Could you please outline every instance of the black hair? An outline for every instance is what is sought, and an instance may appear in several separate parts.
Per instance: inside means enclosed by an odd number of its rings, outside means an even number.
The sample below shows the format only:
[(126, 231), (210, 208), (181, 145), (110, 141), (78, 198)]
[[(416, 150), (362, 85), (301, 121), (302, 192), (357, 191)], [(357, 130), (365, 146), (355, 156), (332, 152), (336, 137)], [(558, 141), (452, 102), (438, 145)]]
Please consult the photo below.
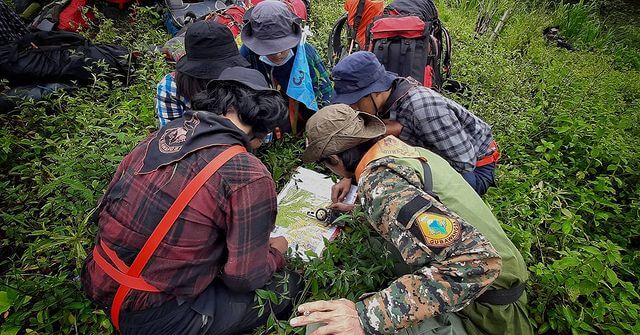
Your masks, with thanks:
[(195, 110), (202, 110), (211, 112), (220, 115), (225, 115), (228, 111), (232, 110), (236, 112), (239, 118), (243, 123), (252, 127), (252, 131), (256, 136), (265, 135), (271, 131), (278, 124), (287, 117), (288, 111), (286, 103), (279, 92), (273, 91), (256, 91), (242, 84), (230, 82), (221, 82), (213, 89), (208, 89), (196, 94), (193, 99), (191, 107)]
[(179, 95), (183, 96), (190, 100), (198, 93), (206, 89), (207, 84), (209, 80), (207, 79), (201, 79), (193, 77), (187, 74), (177, 71), (175, 77), (177, 91)]
[(363, 157), (370, 148), (376, 143), (378, 139), (372, 139), (342, 152), (337, 155), (342, 161), (346, 170), (353, 173), (356, 169)]

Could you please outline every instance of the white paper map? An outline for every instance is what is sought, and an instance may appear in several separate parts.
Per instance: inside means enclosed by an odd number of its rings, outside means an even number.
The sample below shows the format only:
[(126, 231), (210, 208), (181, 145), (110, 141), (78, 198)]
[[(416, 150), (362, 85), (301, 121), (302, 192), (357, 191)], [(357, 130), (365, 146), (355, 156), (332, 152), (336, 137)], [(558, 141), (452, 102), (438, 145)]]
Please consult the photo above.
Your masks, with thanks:
[[(332, 241), (339, 233), (339, 229), (333, 226), (328, 226), (307, 213), (315, 213), (318, 208), (327, 208), (331, 203), (331, 188), (334, 183), (328, 176), (300, 167), (278, 195), (278, 214), (276, 220), (276, 227), (270, 236), (283, 236), (288, 240), (290, 249), (298, 252), (302, 258), (307, 259), (305, 252), (311, 250), (319, 257), (324, 247), (323, 237)], [(351, 187), (353, 195), (346, 198), (355, 198), (355, 187)]]

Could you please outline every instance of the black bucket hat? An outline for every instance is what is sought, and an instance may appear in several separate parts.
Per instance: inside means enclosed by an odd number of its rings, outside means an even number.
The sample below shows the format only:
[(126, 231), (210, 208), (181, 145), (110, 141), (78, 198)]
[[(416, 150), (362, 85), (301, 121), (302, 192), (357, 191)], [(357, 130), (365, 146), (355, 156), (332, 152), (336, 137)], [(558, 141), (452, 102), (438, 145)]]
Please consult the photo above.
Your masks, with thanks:
[(247, 67), (251, 64), (239, 54), (237, 45), (231, 32), (227, 27), (216, 22), (210, 21), (198, 21), (189, 26), (186, 32), (185, 41), (186, 54), (179, 60), (176, 66), (176, 70), (180, 72), (199, 79), (214, 79), (218, 77), (223, 70), (229, 67), (238, 66)]
[(250, 10), (245, 16), (247, 21), (244, 25), (241, 34), (242, 41), (252, 51), (259, 55), (269, 55), (278, 53), (295, 47), (300, 42), (302, 35), (302, 30), (298, 21), (287, 5), (279, 1), (262, 1)]

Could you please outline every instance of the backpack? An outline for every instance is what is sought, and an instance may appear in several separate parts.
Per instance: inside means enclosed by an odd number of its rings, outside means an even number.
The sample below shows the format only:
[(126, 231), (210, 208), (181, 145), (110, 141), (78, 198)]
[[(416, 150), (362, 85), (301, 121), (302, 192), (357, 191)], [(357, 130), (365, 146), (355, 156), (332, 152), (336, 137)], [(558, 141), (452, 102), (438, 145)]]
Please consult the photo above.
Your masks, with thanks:
[(246, 12), (246, 8), (242, 6), (232, 5), (220, 11), (216, 11), (211, 13), (205, 17), (205, 20), (211, 20), (226, 26), (230, 29), (234, 37), (237, 37), (240, 33), (242, 29), (243, 25), (243, 19)]
[[(308, 21), (309, 16), (310, 4), (309, 0), (279, 0), (284, 3), (288, 6), (292, 13), (293, 13), (303, 21)], [(246, 0), (245, 2), (247, 6), (252, 7), (265, 0)]]
[(90, 21), (95, 21), (95, 16), (89, 9), (84, 16), (82, 10), (83, 6), (89, 8), (88, 0), (61, 0), (52, 2), (45, 6), (37, 17), (31, 22), (31, 28), (46, 31), (51, 31), (56, 29), (61, 30), (76, 32), (81, 29), (86, 29), (89, 25), (86, 19)]
[(45, 83), (69, 83), (88, 84), (94, 81), (92, 72), (98, 72), (103, 69), (95, 64), (100, 60), (104, 61), (110, 69), (119, 74), (125, 75), (129, 74), (129, 50), (123, 46), (107, 44), (92, 44), (79, 34), (61, 31), (55, 31), (49, 32), (42, 31), (27, 34), (20, 39), (7, 45), (0, 46), (0, 78), (7, 78), (12, 86), (27, 85)]
[[(382, 15), (372, 16), (379, 13), (375, 5), (380, 1), (364, 0), (349, 0), (345, 6), (349, 11), (335, 24), (329, 40), (329, 53), (334, 62), (357, 50), (367, 50), (374, 53), (387, 70), (395, 73), (402, 77), (412, 77), (426, 87), (441, 88), (445, 77), (450, 75), (451, 40), (447, 30), (443, 27), (438, 18), (438, 12), (432, 0), (396, 0), (383, 9)], [(343, 29), (347, 26), (347, 40), (348, 46), (343, 43)], [(363, 28), (365, 32), (363, 41), (362, 34)], [(358, 1), (356, 7), (354, 1)]]

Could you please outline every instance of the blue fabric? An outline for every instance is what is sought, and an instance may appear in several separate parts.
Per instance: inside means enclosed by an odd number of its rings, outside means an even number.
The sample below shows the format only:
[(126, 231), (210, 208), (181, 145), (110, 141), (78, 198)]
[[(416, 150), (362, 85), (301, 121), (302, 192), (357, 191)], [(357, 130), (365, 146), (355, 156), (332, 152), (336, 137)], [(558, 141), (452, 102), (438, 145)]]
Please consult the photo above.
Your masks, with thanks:
[(172, 16), (170, 12), (167, 12), (164, 17), (164, 23), (167, 30), (172, 37), (176, 37), (175, 36), (180, 29), (175, 25), (172, 19)]
[(189, 100), (178, 93), (175, 78), (175, 73), (173, 72), (168, 74), (158, 83), (156, 93), (156, 114), (161, 128), (170, 121), (181, 117), (186, 109), (190, 108), (190, 104)]
[[(299, 52), (296, 53), (287, 89), (287, 95), (293, 99), (302, 103), (308, 108), (314, 111), (318, 111), (318, 106), (309, 69), (306, 52)], [(304, 44), (300, 44), (298, 48), (300, 50), (304, 50)]]
[(496, 164), (492, 163), (481, 167), (477, 167), (471, 171), (462, 173), (463, 178), (466, 180), (479, 195), (484, 195), (487, 191), (489, 187), (495, 186), (495, 172)]

